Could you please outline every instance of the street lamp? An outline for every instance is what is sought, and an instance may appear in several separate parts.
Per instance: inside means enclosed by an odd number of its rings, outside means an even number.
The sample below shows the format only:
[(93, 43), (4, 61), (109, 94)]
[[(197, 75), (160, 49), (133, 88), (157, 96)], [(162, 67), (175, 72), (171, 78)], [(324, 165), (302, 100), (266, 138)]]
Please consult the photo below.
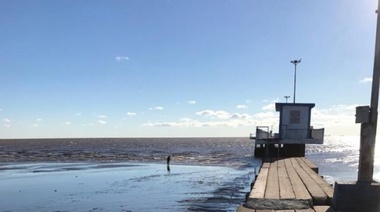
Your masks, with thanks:
[(295, 68), (294, 69), (294, 90), (293, 99), (293, 103), (295, 103), (296, 91), (296, 70), (297, 64), (301, 63), (301, 59), (297, 60), (293, 60), (289, 62), (293, 63)]
[(290, 96), (284, 96), (285, 100), (286, 98), (286, 103), (288, 103), (288, 98), (290, 98)]

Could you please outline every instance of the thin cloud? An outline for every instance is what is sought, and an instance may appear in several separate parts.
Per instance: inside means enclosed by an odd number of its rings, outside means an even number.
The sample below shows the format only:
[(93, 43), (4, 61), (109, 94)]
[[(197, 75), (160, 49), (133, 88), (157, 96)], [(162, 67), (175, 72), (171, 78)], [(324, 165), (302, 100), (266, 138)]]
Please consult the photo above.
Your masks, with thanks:
[(272, 103), (268, 104), (262, 107), (262, 110), (275, 110), (275, 103)]
[(275, 112), (268, 111), (266, 112), (261, 112), (254, 115), (255, 118), (259, 120), (262, 119), (267, 119), (275, 117), (277, 117)]
[(126, 112), (127, 116), (133, 116), (137, 115), (137, 113), (131, 112), (127, 112), (127, 114)]
[(37, 118), (36, 121), (38, 122), (42, 122), (44, 120), (40, 118)]
[(204, 110), (202, 111), (196, 112), (196, 115), (199, 115), (213, 118), (222, 119), (227, 119), (231, 116), (230, 115), (228, 112), (220, 110), (216, 111), (212, 110)]
[(66, 126), (72, 125), (71, 124), (71, 122), (68, 122), (68, 121), (63, 124)]
[(38, 127), (40, 125), (36, 124), (31, 125), (34, 127)]
[(129, 57), (125, 56), (119, 56), (119, 55), (115, 57), (116, 61), (120, 62), (124, 62), (122, 61), (126, 62), (129, 61)]
[(262, 100), (262, 102), (266, 103), (270, 102), (268, 103), (274, 103), (279, 102), (279, 98), (277, 98), (270, 100), (266, 99)]
[(237, 105), (236, 108), (239, 109), (246, 109), (248, 107), (245, 105)]
[(104, 120), (99, 120), (96, 122), (103, 125), (106, 124), (106, 121)]
[(94, 126), (94, 123), (84, 123), (86, 124), (81, 124), (82, 127)]
[(172, 123), (170, 122), (161, 122), (163, 123), (157, 122), (159, 123), (146, 123), (141, 126), (150, 127), (174, 127), (176, 125), (173, 121)]
[(240, 127), (268, 126), (270, 126), (277, 122), (278, 122), (278, 114), (274, 111), (262, 111), (256, 114), (238, 113), (232, 113), (222, 110), (204, 110), (194, 113), (197, 115), (202, 117), (202, 120), (196, 120), (189, 118), (183, 118), (176, 121), (168, 122), (151, 122), (143, 124), (143, 126), (148, 127), (163, 127), (180, 128), (189, 127), (193, 128), (216, 127), (231, 127), (235, 128)]
[(106, 119), (108, 117), (105, 115), (98, 115), (98, 118), (102, 119)]
[(149, 108), (149, 110), (164, 110), (164, 108), (160, 106), (157, 106), (153, 108)]
[(230, 118), (231, 119), (251, 119), (252, 117), (251, 115), (247, 114), (245, 114), (235, 113), (231, 115)]
[(146, 123), (141, 126), (150, 127), (169, 127), (178, 128), (195, 127), (202, 127), (203, 124), (200, 122), (199, 121), (188, 118), (182, 118), (175, 122), (166, 122)]
[(239, 118), (235, 119), (232, 118), (228, 120), (223, 120), (205, 121), (201, 121), (188, 118), (182, 118), (177, 121), (171, 122), (157, 122), (153, 123), (151, 122), (143, 124), (142, 126), (149, 127), (161, 127), (182, 128), (193, 128), (214, 127), (231, 127), (250, 126), (252, 125), (252, 121), (240, 119)]
[(372, 78), (370, 77), (366, 77), (368, 78), (364, 78), (359, 81), (359, 83), (368, 83), (372, 82)]
[(197, 101), (191, 100), (186, 103), (190, 104), (194, 104), (193, 105), (197, 103), (195, 102)]
[(232, 114), (228, 112), (219, 110), (219, 111), (208, 110), (204, 110), (202, 111), (196, 112), (196, 115), (199, 115), (209, 117), (213, 119), (229, 120), (236, 119), (245, 119), (247, 120), (252, 118), (252, 116), (248, 114), (234, 113)]
[(11, 119), (5, 118), (1, 121), (3, 122), (3, 126), (7, 128), (11, 127), (11, 122), (13, 121), (9, 120)]

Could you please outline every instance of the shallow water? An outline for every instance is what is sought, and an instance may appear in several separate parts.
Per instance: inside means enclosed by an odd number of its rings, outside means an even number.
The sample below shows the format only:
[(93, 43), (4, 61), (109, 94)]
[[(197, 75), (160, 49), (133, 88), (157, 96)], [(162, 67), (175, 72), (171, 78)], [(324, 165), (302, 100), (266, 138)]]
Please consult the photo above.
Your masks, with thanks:
[(2, 171), (0, 177), (0, 195), (2, 199), (0, 206), (0, 211), (187, 211), (234, 211), (242, 201), (254, 174), (252, 171), (235, 169), (224, 167), (202, 166), (170, 165), (170, 173), (165, 164), (118, 163), (30, 163), (28, 164), (11, 164), (2, 166)]
[[(22, 207), (36, 211), (68, 210), (85, 211), (97, 210), (114, 211), (151, 211), (157, 208), (162, 211), (235, 211), (236, 207), (244, 201), (245, 195), (254, 176), (254, 172), (260, 165), (260, 160), (254, 159), (252, 154), (254, 143), (247, 138), (88, 138), (86, 139), (38, 139), (0, 140), (0, 170), (1, 182), (11, 182), (15, 185), (21, 185), (29, 190), (20, 189), (16, 190), (8, 186), (2, 192), (12, 189), (14, 196), (7, 199), (8, 208), (21, 203)], [(172, 159), (170, 175), (166, 169), (166, 158), (170, 154)], [(41, 193), (42, 197), (32, 195), (37, 191), (45, 188), (49, 188), (50, 192)], [(21, 201), (16, 202), (10, 200), (18, 196), (23, 193)], [(77, 180), (84, 178), (87, 184), (75, 184)], [(53, 199), (47, 198), (52, 194), (56, 197)], [(84, 189), (81, 193), (77, 189)], [(111, 188), (109, 184), (116, 185)], [(69, 184), (73, 186), (62, 186)]]
[[(0, 140), (0, 195), (4, 197), (0, 203), (0, 211), (142, 211), (200, 211), (235, 211), (236, 207), (244, 201), (244, 197), (255, 174), (261, 164), (261, 160), (253, 157), (254, 142), (246, 138), (89, 138), (87, 139), (46, 139)], [(357, 168), (359, 156), (359, 137), (332, 137), (326, 136), (324, 145), (307, 145), (306, 154), (319, 168), (320, 172), (330, 184), (336, 181), (355, 181), (357, 177)], [(380, 181), (380, 145), (377, 141), (374, 178)], [(170, 154), (172, 159), (170, 174), (166, 169), (166, 158)]]
[[(342, 182), (353, 181), (357, 180), (359, 157), (360, 140), (359, 136), (325, 136), (323, 145), (308, 145), (306, 149), (306, 156), (316, 164), (319, 168), (319, 173), (324, 176), (327, 181), (332, 184), (336, 181)], [(373, 176), (374, 180), (380, 181), (380, 141), (377, 141), (375, 155), (374, 172)]]

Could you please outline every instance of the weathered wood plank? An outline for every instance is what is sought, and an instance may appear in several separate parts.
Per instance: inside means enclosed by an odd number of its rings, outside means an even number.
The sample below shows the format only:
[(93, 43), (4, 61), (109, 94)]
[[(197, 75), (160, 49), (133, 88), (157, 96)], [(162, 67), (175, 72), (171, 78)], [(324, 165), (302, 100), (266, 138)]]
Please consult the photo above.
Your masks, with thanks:
[(265, 168), (269, 168), (271, 163), (272, 162), (263, 162), (262, 166), (260, 167)]
[(255, 209), (251, 209), (247, 208), (242, 205), (241, 205), (237, 208), (236, 212), (255, 212)]
[(290, 158), (291, 161), (297, 173), (306, 187), (313, 199), (313, 205), (325, 205), (329, 203), (329, 199), (325, 193), (319, 186), (305, 171), (301, 166), (297, 160), (296, 158)]
[(318, 174), (319, 173), (319, 169), (318, 166), (317, 166), (311, 161), (304, 157), (301, 157), (301, 158), (310, 168), (311, 169), (316, 173)]
[(314, 208), (315, 212), (335, 212), (335, 210), (330, 206), (314, 206)]
[(283, 159), (277, 161), (278, 165), (278, 168), (285, 168), (285, 164)]
[(333, 187), (324, 180), (317, 174), (312, 170), (308, 168), (310, 167), (300, 158), (297, 158), (297, 162), (298, 161), (300, 165), (305, 171), (314, 181), (325, 193), (327, 196), (329, 201), (328, 204), (330, 204), (332, 203), (333, 195), (334, 192)]
[(267, 185), (268, 173), (269, 168), (266, 168), (262, 167), (258, 176), (250, 193), (249, 198), (264, 198), (265, 194), (266, 186)]
[[(278, 170), (278, 174), (280, 190), (280, 198), (283, 199), (295, 199), (295, 195), (289, 178), (287, 171), (285, 167), (285, 164), (283, 160), (281, 160), (282, 164), (280, 167), (280, 162), (279, 165)], [(282, 165), (284, 167), (281, 167)]]
[(308, 209), (302, 209), (294, 210), (297, 212), (315, 212), (314, 209), (310, 209), (312, 208)]
[(306, 209), (311, 207), (311, 206), (308, 200), (292, 199), (267, 199), (269, 198), (253, 199), (249, 198), (244, 205), (244, 207), (250, 208), (258, 210), (285, 210)]
[(295, 195), (295, 198), (298, 199), (309, 200), (307, 201), (311, 202), (312, 198), (302, 181), (296, 172), (292, 164), (290, 159), (284, 159), (286, 169)]
[(265, 198), (274, 199), (278, 199), (280, 198), (279, 194), (280, 194), (279, 190), (278, 174), (277, 165), (277, 161), (273, 161), (275, 162), (272, 162), (268, 172), (268, 176), (267, 185), (265, 192)]

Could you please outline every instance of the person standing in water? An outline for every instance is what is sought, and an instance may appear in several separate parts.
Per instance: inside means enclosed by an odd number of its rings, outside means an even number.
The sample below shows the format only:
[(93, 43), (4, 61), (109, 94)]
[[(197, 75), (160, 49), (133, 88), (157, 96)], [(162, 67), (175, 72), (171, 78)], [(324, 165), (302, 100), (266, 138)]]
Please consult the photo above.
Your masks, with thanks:
[(167, 171), (171, 172), (170, 171), (170, 162), (171, 158), (169, 155), (167, 158)]

